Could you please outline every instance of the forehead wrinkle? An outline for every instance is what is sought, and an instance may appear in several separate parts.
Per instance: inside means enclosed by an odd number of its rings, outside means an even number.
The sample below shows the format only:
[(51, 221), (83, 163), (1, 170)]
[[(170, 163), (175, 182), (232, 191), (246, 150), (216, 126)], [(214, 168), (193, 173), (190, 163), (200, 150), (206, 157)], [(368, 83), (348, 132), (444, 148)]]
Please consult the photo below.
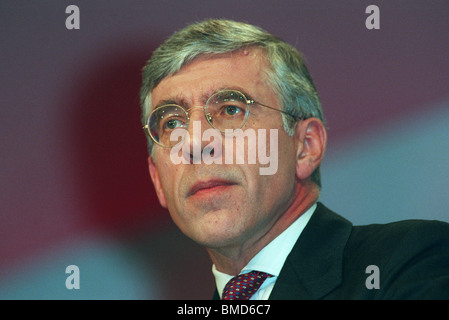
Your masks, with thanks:
[(247, 99), (250, 100), (252, 99), (251, 95), (248, 93), (247, 89), (245, 89), (239, 86), (235, 85), (224, 85), (226, 86), (221, 86), (217, 87), (209, 92), (203, 99), (207, 99), (203, 102), (205, 103), (209, 97), (210, 97), (214, 94), (221, 91), (231, 90), (234, 91), (238, 91), (243, 94), (244, 94)]
[(184, 108), (188, 107), (189, 105), (186, 98), (183, 97), (179, 94), (178, 94), (174, 96), (170, 96), (156, 104), (157, 105), (153, 108), (155, 109), (159, 107), (164, 105), (175, 104), (180, 106)]
[[(196, 106), (191, 102), (196, 100), (193, 98), (187, 98), (181, 93), (177, 93), (176, 95), (170, 96), (163, 100), (158, 103), (155, 108), (165, 105), (170, 104), (176, 104), (184, 108), (190, 108)], [(213, 87), (202, 93), (198, 101), (200, 104), (200, 106), (204, 106), (209, 98), (214, 94), (220, 91), (229, 90), (236, 90), (242, 92), (249, 100), (250, 98), (245, 90), (237, 86), (230, 86), (226, 85), (226, 86)]]
[(196, 93), (189, 93), (190, 98), (182, 92), (173, 93), (172, 95), (168, 95), (166, 99), (161, 100), (153, 109), (154, 109), (163, 105), (171, 104), (175, 104), (180, 106), (187, 110), (187, 109), (198, 106), (204, 106), (209, 98), (214, 94), (220, 91), (227, 90), (235, 90), (239, 91), (245, 95), (248, 100), (253, 100), (252, 95), (245, 89), (238, 85), (226, 84), (219, 85), (215, 83), (212, 83), (207, 86), (209, 88), (205, 90), (204, 85), (200, 86), (196, 92), (202, 91), (201, 95), (199, 95), (199, 99), (195, 98)]

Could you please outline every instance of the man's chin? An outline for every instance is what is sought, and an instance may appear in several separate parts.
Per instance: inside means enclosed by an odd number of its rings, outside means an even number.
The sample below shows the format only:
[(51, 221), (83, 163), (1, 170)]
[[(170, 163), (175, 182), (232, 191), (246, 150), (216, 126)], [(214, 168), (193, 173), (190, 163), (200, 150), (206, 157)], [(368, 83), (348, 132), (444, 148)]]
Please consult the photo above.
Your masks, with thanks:
[(207, 248), (216, 249), (237, 245), (239, 243), (245, 228), (243, 228), (244, 224), (231, 214), (223, 210), (220, 212), (209, 213), (201, 217), (201, 221), (195, 224), (191, 230), (184, 232), (187, 236), (199, 244)]

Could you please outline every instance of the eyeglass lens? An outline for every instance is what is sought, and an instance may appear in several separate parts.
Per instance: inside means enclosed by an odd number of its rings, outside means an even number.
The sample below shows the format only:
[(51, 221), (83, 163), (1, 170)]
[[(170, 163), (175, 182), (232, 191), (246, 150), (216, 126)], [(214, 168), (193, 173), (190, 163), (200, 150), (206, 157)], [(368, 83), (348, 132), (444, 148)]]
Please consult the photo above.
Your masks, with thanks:
[[(207, 121), (216, 129), (224, 133), (226, 129), (236, 130), (241, 128), (245, 122), (248, 115), (248, 102), (244, 95), (237, 91), (227, 90), (218, 92), (211, 96), (208, 100), (204, 109)], [(150, 134), (154, 140), (164, 146), (171, 147), (180, 142), (181, 138), (175, 141), (171, 141), (171, 133), (177, 128), (188, 129), (189, 117), (187, 111), (176, 105), (165, 105), (154, 110), (149, 119), (148, 125)]]

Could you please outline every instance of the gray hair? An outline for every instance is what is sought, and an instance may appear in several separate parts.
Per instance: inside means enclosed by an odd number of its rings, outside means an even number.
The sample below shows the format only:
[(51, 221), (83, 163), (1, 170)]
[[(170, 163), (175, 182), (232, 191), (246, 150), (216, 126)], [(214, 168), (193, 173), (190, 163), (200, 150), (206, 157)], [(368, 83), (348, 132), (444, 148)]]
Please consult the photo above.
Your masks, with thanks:
[[(151, 111), (151, 92), (165, 77), (175, 74), (184, 66), (200, 55), (230, 53), (244, 48), (255, 47), (260, 48), (264, 51), (270, 67), (266, 70), (267, 80), (277, 94), (280, 99), (282, 109), (297, 119), (315, 117), (319, 119), (324, 123), (320, 100), (312, 79), (305, 65), (303, 56), (291, 45), (258, 27), (244, 23), (227, 20), (211, 19), (190, 25), (181, 30), (176, 32), (154, 51), (152, 56), (143, 69), (142, 84), (140, 92), (140, 99), (142, 111), (142, 122), (144, 126)], [(284, 128), (290, 136), (294, 134), (297, 121), (287, 116), (283, 115)], [(319, 166), (312, 175), (312, 180), (321, 188)], [(153, 141), (147, 136), (148, 150), (151, 155), (153, 148)]]

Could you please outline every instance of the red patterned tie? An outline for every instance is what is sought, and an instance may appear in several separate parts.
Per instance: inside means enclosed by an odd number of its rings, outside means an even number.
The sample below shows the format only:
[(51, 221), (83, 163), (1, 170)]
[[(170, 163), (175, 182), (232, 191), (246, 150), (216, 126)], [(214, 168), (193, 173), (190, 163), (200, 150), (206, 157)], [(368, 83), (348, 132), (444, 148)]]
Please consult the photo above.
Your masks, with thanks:
[(223, 291), (222, 300), (249, 300), (254, 293), (259, 289), (261, 285), (268, 277), (272, 277), (272, 275), (262, 272), (257, 271), (253, 271), (248, 273), (239, 275), (231, 279), (226, 285)]

